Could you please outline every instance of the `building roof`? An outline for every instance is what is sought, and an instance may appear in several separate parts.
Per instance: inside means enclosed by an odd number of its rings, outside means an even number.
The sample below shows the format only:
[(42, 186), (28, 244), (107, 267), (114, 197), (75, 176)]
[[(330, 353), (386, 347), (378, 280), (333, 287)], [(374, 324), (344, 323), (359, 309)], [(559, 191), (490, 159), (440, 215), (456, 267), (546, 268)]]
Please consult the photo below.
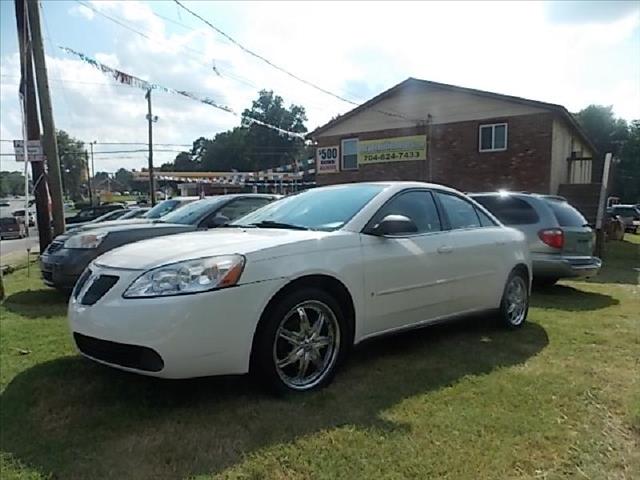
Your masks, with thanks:
[[(409, 77), (409, 78), (374, 97), (366, 102), (340, 116), (333, 119), (326, 124), (317, 128), (306, 136), (313, 139), (328, 129), (357, 114), (365, 110), (370, 108), (384, 99), (392, 96), (402, 89), (413, 87), (430, 87), (454, 91), (522, 104), (549, 110), (557, 114), (570, 125), (573, 130), (579, 135), (581, 139), (595, 154), (597, 150), (582, 128), (573, 116), (564, 106), (556, 104), (538, 101), (515, 96), (507, 95), (475, 89)], [(393, 112), (393, 116), (401, 116), (397, 112)]]

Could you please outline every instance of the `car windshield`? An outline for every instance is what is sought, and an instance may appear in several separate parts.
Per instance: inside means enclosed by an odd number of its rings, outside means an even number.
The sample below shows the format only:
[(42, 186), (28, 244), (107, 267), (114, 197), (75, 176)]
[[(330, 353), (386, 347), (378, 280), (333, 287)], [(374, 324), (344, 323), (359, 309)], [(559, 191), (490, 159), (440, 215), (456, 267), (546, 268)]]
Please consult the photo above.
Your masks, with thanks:
[(192, 225), (198, 222), (202, 217), (215, 210), (223, 203), (227, 200), (225, 197), (217, 197), (219, 198), (205, 199), (193, 202), (179, 208), (163, 216), (160, 221), (164, 223), (175, 223), (179, 224)]
[(165, 200), (159, 203), (149, 210), (145, 217), (151, 219), (155, 219), (159, 218), (173, 210), (179, 205), (180, 201), (176, 199), (168, 199), (170, 200)]
[(329, 231), (339, 229), (344, 225), (373, 198), (385, 188), (383, 185), (359, 184), (353, 184), (334, 187), (312, 189), (274, 202), (231, 223), (232, 226), (256, 227), (297, 228)]
[(557, 219), (560, 226), (571, 227), (581, 227), (587, 225), (587, 221), (580, 212), (579, 212), (566, 201), (548, 200), (547, 201)]

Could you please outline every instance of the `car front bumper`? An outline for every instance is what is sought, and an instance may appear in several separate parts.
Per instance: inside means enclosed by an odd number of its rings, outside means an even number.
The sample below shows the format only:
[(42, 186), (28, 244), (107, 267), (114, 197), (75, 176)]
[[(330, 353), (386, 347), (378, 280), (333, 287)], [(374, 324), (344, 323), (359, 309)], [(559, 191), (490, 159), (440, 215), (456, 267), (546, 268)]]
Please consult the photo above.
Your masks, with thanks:
[(46, 285), (65, 290), (71, 290), (84, 270), (97, 256), (97, 252), (89, 249), (65, 249), (63, 248), (51, 254), (46, 252), (41, 255), (40, 260), (40, 268), (43, 281)]
[(566, 256), (547, 254), (532, 254), (532, 259), (533, 277), (539, 277), (562, 278), (589, 277), (597, 275), (602, 265), (602, 261), (598, 257), (582, 256)]
[(92, 280), (91, 278), (73, 293), (68, 306), (69, 324), (77, 347), (81, 354), (96, 361), (119, 369), (152, 376), (167, 378), (178, 378), (247, 373), (254, 332), (264, 307), (283, 284), (281, 279), (263, 281), (219, 290), (195, 294), (149, 298), (123, 298), (122, 293), (143, 272), (91, 266), (92, 274), (118, 276), (117, 282), (94, 305), (82, 305), (81, 301)]

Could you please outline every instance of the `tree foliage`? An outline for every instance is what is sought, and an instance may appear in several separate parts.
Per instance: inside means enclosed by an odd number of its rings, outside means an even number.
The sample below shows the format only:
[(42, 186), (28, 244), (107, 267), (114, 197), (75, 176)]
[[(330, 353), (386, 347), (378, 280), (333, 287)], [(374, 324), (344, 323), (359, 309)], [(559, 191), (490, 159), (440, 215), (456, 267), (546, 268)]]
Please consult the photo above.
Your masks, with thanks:
[(63, 186), (64, 191), (72, 200), (77, 201), (82, 200), (87, 193), (87, 162), (85, 146), (83, 142), (71, 136), (63, 130), (57, 130), (57, 140)]
[(134, 180), (134, 176), (132, 172), (124, 168), (120, 168), (114, 175), (114, 179), (116, 188), (121, 191), (131, 191), (133, 187)]
[(24, 185), (24, 176), (22, 173), (15, 171), (0, 171), (0, 198), (12, 195), (24, 195), (25, 186)]
[[(635, 203), (640, 201), (640, 120), (636, 120), (629, 124), (623, 119), (616, 118), (611, 106), (590, 105), (574, 115), (598, 150), (597, 160), (601, 163), (604, 154), (611, 152), (619, 163), (615, 164), (613, 170), (613, 186), (610, 194), (620, 196), (623, 202)], [(601, 174), (601, 170), (595, 170), (596, 177)]]
[(282, 98), (271, 91), (262, 90), (251, 106), (243, 112), (241, 125), (230, 130), (216, 134), (213, 139), (201, 137), (194, 141), (191, 151), (180, 153), (173, 162), (162, 164), (160, 171), (250, 171), (261, 170), (287, 164), (300, 159), (306, 154), (303, 141), (280, 133), (274, 130), (256, 123), (252, 119), (273, 125), (285, 130), (303, 134), (307, 132), (305, 124), (307, 119), (304, 107), (296, 105), (285, 106)]
[(614, 175), (614, 192), (619, 194), (624, 203), (640, 203), (640, 120), (633, 120), (629, 126), (627, 139), (620, 150), (619, 159), (619, 164), (615, 166)]

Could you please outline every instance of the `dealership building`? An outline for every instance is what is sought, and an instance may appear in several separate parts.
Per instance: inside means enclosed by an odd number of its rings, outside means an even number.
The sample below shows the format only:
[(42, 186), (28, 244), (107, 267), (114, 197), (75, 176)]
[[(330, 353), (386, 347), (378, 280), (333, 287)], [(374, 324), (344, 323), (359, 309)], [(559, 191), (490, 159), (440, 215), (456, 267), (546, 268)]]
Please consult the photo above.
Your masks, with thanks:
[(595, 148), (570, 113), (563, 106), (511, 96), (410, 78), (312, 132), (308, 135), (316, 144), (316, 181), (318, 185), (365, 181), (404, 180), (428, 181), (448, 185), (463, 191), (486, 191), (504, 189), (554, 194), (577, 191), (583, 195), (597, 190), (591, 180), (599, 175), (598, 165), (593, 164), (596, 157)]

